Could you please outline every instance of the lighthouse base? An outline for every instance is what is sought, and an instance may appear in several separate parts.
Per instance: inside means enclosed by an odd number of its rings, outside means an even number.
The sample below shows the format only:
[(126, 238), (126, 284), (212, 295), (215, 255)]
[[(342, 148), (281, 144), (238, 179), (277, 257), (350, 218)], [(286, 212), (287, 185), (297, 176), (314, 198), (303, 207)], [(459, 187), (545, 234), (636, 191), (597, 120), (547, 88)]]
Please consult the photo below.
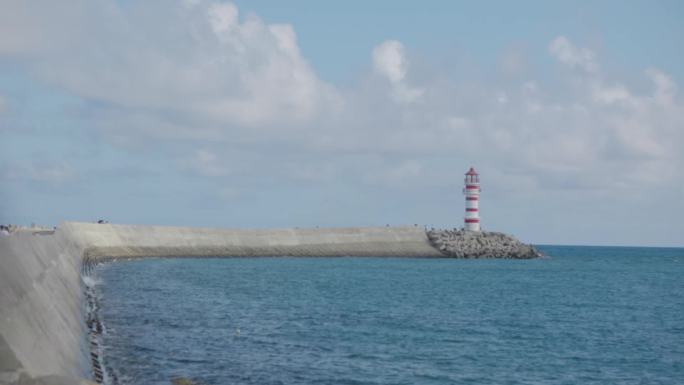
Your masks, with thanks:
[(479, 222), (475, 223), (470, 223), (466, 222), (464, 226), (465, 231), (470, 231), (479, 232), (480, 230), (480, 224)]

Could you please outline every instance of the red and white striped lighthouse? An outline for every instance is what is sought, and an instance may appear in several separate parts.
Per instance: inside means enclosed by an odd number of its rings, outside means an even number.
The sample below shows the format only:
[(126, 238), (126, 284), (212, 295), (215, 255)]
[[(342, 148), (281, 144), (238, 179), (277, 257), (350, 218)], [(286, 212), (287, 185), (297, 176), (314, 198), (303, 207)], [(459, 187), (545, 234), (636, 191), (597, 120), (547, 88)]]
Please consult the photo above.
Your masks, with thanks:
[(479, 175), (472, 166), (465, 175), (465, 187), (463, 191), (466, 199), (465, 203), (466, 209), (464, 223), (464, 227), (466, 231), (480, 231), (479, 206), (480, 184)]

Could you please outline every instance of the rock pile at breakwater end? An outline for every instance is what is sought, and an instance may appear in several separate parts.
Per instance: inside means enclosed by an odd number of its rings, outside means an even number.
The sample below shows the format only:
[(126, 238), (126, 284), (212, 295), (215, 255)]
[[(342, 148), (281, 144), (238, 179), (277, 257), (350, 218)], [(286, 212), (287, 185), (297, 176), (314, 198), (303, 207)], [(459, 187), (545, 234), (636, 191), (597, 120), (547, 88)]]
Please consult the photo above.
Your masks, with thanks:
[(521, 242), (514, 237), (503, 233), (482, 231), (477, 232), (454, 229), (455, 230), (428, 230), (427, 235), (429, 240), (432, 245), (447, 257), (458, 258), (493, 258), (526, 259), (538, 258), (544, 256), (532, 246)]

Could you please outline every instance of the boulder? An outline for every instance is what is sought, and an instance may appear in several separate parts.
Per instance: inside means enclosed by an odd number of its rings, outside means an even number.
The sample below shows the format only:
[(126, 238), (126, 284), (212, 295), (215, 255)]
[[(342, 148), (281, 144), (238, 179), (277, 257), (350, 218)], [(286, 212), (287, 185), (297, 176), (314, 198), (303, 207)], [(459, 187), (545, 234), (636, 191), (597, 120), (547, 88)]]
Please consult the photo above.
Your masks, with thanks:
[(433, 246), (446, 256), (454, 258), (497, 258), (528, 259), (542, 257), (543, 255), (532, 246), (521, 242), (513, 236), (498, 232), (488, 232), (484, 231), (476, 232), (460, 230), (447, 230), (431, 229), (427, 231), (427, 238)]

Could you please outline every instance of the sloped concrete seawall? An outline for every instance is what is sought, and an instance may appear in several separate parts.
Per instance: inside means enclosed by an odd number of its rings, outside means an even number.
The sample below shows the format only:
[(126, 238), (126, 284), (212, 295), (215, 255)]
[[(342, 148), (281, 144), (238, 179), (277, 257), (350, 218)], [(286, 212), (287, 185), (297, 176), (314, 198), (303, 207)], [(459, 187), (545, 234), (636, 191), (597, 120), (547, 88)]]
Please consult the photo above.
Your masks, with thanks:
[(82, 248), (63, 232), (47, 235), (36, 235), (28, 231), (22, 231), (7, 237), (0, 237), (0, 384), (37, 384), (48, 383), (63, 384), (78, 384), (81, 378), (89, 378), (88, 350), (86, 346), (81, 296), (81, 281), (80, 276)]
[(92, 369), (84, 322), (83, 293), (81, 278), (82, 268), (90, 263), (109, 259), (151, 257), (331, 256), (363, 256), (444, 257), (441, 253), (431, 246), (423, 229), (415, 227), (348, 228), (260, 230), (235, 230), (77, 223), (68, 222), (60, 225), (55, 233), (22, 231), (7, 237), (0, 237), (0, 384), (78, 384), (82, 378), (92, 378)]
[(355, 256), (380, 257), (389, 256), (412, 257), (437, 257), (444, 256), (431, 246), (423, 229), (419, 227), (387, 227), (279, 229), (267, 230), (220, 229), (200, 228), (144, 226), (74, 223), (66, 223), (59, 229), (69, 232), (72, 239), (84, 247), (84, 257), (89, 261), (107, 258), (170, 257), (215, 257), (280, 256)]

